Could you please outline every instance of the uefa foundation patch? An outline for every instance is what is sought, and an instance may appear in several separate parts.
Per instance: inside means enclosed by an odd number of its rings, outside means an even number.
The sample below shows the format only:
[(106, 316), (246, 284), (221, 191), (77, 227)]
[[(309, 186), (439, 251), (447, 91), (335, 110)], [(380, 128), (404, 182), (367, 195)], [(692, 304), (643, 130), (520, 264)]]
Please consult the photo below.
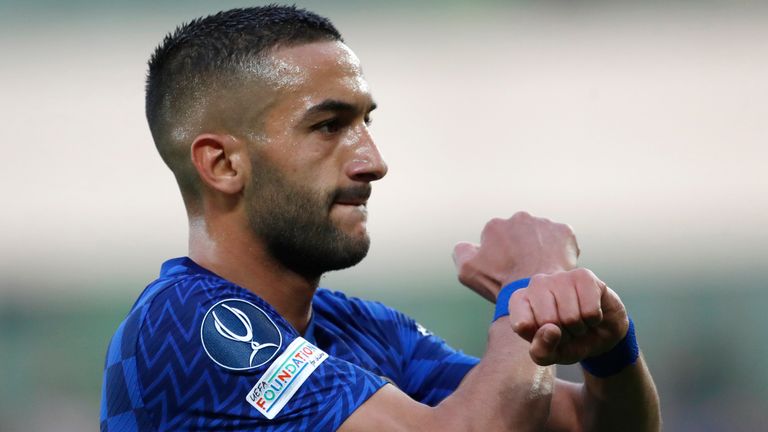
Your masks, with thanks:
[(329, 357), (326, 353), (299, 336), (285, 350), (270, 366), (261, 378), (248, 394), (246, 400), (255, 408), (268, 419), (272, 419), (277, 415), (320, 364)]

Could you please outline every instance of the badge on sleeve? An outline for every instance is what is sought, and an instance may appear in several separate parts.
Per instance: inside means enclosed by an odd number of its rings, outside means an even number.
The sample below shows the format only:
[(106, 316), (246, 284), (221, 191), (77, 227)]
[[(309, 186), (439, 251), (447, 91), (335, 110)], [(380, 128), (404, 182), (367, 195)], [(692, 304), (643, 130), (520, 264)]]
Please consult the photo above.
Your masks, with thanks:
[(201, 338), (203, 347), (208, 356), (218, 365), (229, 370), (244, 371), (256, 368), (265, 364), (271, 360), (280, 349), (282, 342), (282, 336), (277, 326), (263, 310), (248, 301), (241, 299), (229, 299), (220, 301), (209, 309), (203, 319), (201, 327)]
[(246, 397), (247, 402), (249, 403), (268, 419), (273, 419), (293, 397), (302, 385), (309, 377), (328, 357), (326, 353), (301, 337), (297, 337), (276, 360), (272, 363)]

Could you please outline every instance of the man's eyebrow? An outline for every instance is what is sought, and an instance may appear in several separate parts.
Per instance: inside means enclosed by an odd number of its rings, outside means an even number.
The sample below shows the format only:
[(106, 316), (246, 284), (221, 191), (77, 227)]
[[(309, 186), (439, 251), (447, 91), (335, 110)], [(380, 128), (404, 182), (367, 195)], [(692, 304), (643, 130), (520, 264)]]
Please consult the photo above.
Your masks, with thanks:
[[(339, 112), (356, 113), (361, 110), (359, 106), (351, 103), (338, 100), (329, 99), (309, 108), (304, 116), (305, 118), (318, 113), (327, 112)], [(377, 105), (376, 103), (372, 101), (367, 109), (366, 113), (376, 109)]]

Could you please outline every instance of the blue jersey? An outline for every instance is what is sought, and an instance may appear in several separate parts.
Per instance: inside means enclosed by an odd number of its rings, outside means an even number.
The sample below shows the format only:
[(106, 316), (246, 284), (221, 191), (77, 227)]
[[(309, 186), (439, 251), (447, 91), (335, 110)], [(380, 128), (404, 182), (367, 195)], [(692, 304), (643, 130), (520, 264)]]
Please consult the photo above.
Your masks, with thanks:
[(350, 414), (386, 383), (394, 384), (417, 401), (433, 406), (452, 393), (469, 370), (479, 361), (451, 348), (406, 316), (379, 303), (362, 300), (320, 288), (314, 296), (310, 324), (302, 336), (267, 303), (255, 294), (228, 281), (201, 267), (188, 258), (176, 258), (163, 264), (159, 278), (147, 287), (115, 333), (108, 348), (103, 383), (100, 422), (102, 431), (175, 431), (198, 430), (259, 431), (336, 430)]

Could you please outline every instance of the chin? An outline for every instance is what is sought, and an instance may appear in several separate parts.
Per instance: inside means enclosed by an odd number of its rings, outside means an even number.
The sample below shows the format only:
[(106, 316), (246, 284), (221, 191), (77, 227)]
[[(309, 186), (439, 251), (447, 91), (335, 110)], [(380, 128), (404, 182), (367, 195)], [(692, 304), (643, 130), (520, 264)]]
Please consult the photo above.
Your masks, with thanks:
[(370, 243), (370, 239), (365, 222), (354, 228), (354, 230), (350, 233), (350, 237), (355, 239), (359, 241), (365, 241), (366, 243)]
[(348, 236), (339, 244), (335, 254), (334, 259), (329, 259), (329, 261), (336, 261), (329, 267), (336, 267), (332, 270), (338, 270), (354, 266), (360, 262), (366, 257), (370, 247), (370, 238), (364, 229), (360, 234), (353, 236)]
[(369, 235), (367, 229), (367, 223), (366, 219), (355, 218), (354, 220), (350, 220), (347, 218), (343, 218), (340, 220), (337, 218), (333, 218), (337, 220), (332, 220), (336, 230), (354, 241), (362, 240), (369, 241)]

